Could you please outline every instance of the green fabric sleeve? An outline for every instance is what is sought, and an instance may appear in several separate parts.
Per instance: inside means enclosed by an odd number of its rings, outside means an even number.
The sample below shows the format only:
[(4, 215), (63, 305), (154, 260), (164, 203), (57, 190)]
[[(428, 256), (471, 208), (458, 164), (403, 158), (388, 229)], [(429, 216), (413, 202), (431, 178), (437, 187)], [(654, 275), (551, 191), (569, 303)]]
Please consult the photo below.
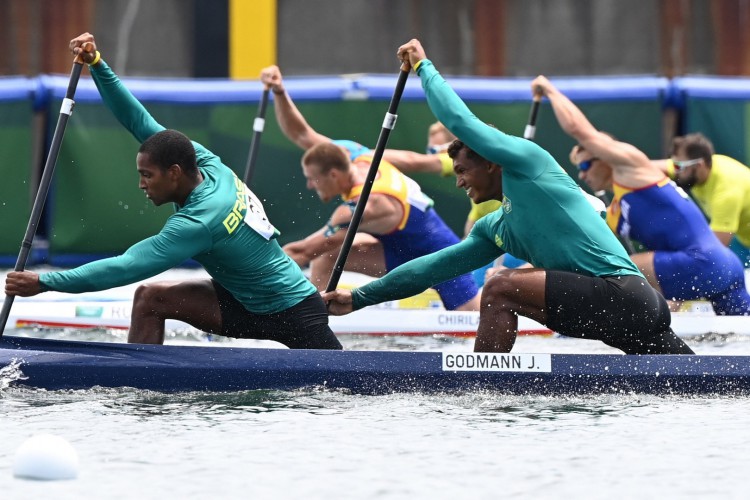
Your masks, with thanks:
[(420, 76), (429, 106), (437, 119), (470, 148), (481, 156), (516, 174), (532, 178), (540, 174), (547, 162), (552, 159), (549, 153), (531, 141), (506, 134), (495, 128), (486, 124), (476, 117), (435, 68), (431, 61), (424, 59), (419, 66), (417, 72)]
[[(101, 60), (97, 65), (91, 67), (91, 74), (105, 104), (112, 112), (121, 124), (130, 131), (133, 136), (141, 143), (153, 135), (165, 129), (165, 127), (158, 123), (149, 113), (146, 109), (127, 89), (105, 61)], [(192, 141), (196, 151), (196, 159), (199, 166), (210, 166), (210, 162), (218, 157), (199, 143)]]
[[(187, 215), (178, 213), (171, 216), (158, 234), (135, 244), (120, 256), (100, 260), (70, 270), (41, 274), (40, 279), (41, 289), (75, 293), (104, 290), (140, 281), (172, 268), (201, 253), (210, 250), (212, 243), (212, 234), (201, 222)], [(103, 60), (91, 68), (92, 76), (104, 102), (118, 120), (140, 143), (166, 128), (157, 122), (123, 84)], [(212, 159), (214, 155), (195, 142), (197, 156), (205, 162)]]
[(381, 278), (352, 291), (353, 306), (354, 310), (387, 301), (411, 297), (433, 286), (484, 266), (503, 253), (501, 249), (494, 245), (487, 239), (472, 231), (465, 240), (434, 253), (423, 256), (400, 265)]
[(122, 83), (118, 77), (107, 64), (103, 59), (91, 69), (91, 74), (105, 104), (112, 112), (121, 124), (130, 131), (133, 136), (141, 143), (154, 134), (165, 129), (148, 112), (145, 108), (130, 92)]
[(210, 250), (212, 243), (211, 233), (200, 222), (180, 214), (175, 214), (169, 218), (163, 229), (157, 234), (133, 245), (122, 255), (97, 261), (70, 270), (40, 274), (40, 279), (43, 289), (72, 293), (78, 293), (104, 290), (133, 283), (148, 278), (172, 268), (201, 253)]

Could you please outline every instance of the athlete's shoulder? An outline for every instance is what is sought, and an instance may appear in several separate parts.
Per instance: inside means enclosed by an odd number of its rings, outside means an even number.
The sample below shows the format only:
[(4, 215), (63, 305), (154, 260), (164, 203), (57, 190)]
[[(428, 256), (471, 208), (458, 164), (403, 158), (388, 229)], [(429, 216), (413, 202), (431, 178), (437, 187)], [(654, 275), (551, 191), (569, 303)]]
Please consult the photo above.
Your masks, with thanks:
[(744, 164), (737, 160), (728, 156), (716, 154), (712, 158), (712, 170), (717, 173), (720, 180), (724, 182), (739, 184), (750, 184), (750, 168)]
[(483, 217), (491, 213), (496, 211), (501, 206), (501, 202), (497, 200), (490, 200), (477, 204), (472, 202), (472, 206), (469, 218), (474, 221), (478, 220)]
[(712, 164), (722, 166), (722, 167), (727, 165), (738, 166), (748, 169), (748, 167), (744, 164), (738, 160), (732, 157), (726, 155), (720, 154), (714, 154), (712, 157)]
[(353, 161), (360, 156), (367, 155), (371, 154), (371, 150), (361, 144), (351, 140), (335, 139), (337, 140), (332, 140), (332, 143), (347, 150), (351, 160)]
[(191, 231), (206, 229), (206, 218), (210, 210), (207, 210), (205, 203), (195, 202), (182, 207), (177, 211), (169, 216), (165, 223), (164, 228), (178, 229), (186, 234)]
[(216, 168), (218, 169), (225, 168), (230, 171), (231, 169), (222, 163), (221, 158), (203, 145), (195, 141), (191, 141), (194, 147), (196, 155), (196, 163), (199, 168)]
[(479, 218), (473, 226), (472, 231), (475, 229), (481, 233), (487, 235), (491, 235), (495, 233), (498, 226), (501, 222), (504, 214), (502, 209), (499, 208), (502, 206), (498, 200), (498, 208), (493, 211), (486, 214)]

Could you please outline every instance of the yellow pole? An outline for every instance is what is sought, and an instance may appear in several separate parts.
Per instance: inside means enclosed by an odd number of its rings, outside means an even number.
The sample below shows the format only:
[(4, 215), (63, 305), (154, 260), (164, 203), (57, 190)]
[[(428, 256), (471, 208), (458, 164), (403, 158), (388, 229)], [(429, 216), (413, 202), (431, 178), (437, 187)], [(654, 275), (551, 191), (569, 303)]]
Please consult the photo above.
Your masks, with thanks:
[(229, 0), (229, 20), (230, 32), (229, 55), (229, 76), (234, 79), (258, 79), (261, 68), (276, 63), (277, 49), (277, 0)]

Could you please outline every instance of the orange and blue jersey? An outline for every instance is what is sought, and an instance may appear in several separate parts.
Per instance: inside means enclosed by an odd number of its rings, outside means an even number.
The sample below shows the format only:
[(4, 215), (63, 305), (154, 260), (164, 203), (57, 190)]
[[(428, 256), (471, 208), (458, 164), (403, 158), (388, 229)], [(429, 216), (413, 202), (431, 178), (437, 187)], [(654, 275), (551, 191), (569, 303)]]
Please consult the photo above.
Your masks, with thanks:
[[(425, 212), (434, 205), (433, 200), (423, 193), (419, 185), (413, 180), (403, 174), (393, 165), (385, 161), (381, 160), (375, 180), (372, 187), (372, 192), (386, 195), (398, 201), (402, 208), (403, 214), (398, 226), (394, 230), (402, 231), (406, 228), (412, 208)], [(343, 198), (347, 202), (359, 197), (364, 185), (356, 185)], [(371, 163), (372, 157), (368, 155), (360, 155), (353, 160), (359, 162)]]
[[(390, 163), (381, 160), (376, 178), (373, 184), (371, 193), (388, 196), (398, 201), (402, 208), (402, 216), (399, 222), (390, 232), (383, 234), (372, 234), (383, 246), (387, 271), (391, 270), (410, 260), (432, 253), (460, 242), (458, 237), (445, 223), (433, 208), (433, 200), (423, 193), (417, 183), (406, 176)], [(439, 284), (434, 287), (440, 296), (446, 309), (454, 309), (470, 300), (479, 292), (470, 274), (463, 274), (455, 278)], [(343, 197), (345, 202), (351, 203), (358, 199), (362, 191), (363, 185), (356, 185)], [(372, 157), (366, 155), (355, 158), (356, 162), (371, 162)]]
[(614, 184), (614, 197), (607, 214), (607, 223), (615, 233), (638, 241), (654, 253), (654, 268), (657, 279), (666, 298), (681, 300), (704, 298), (710, 300), (717, 314), (750, 314), (750, 296), (745, 287), (743, 265), (734, 253), (721, 243), (710, 228), (699, 208), (682, 189), (665, 177), (662, 181), (639, 189), (628, 188), (619, 184)]

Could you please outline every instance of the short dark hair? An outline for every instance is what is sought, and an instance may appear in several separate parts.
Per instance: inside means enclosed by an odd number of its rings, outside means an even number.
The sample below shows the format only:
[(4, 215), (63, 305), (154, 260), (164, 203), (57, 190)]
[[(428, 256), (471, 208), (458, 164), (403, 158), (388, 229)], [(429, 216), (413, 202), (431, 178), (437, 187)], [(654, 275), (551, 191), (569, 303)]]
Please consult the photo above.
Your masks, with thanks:
[(707, 166), (711, 168), (712, 162), (712, 156), (714, 153), (714, 148), (712, 143), (707, 137), (700, 133), (692, 133), (681, 137), (675, 137), (673, 140), (672, 154), (674, 155), (683, 150), (688, 159), (703, 159)]
[(447, 153), (451, 159), (455, 159), (461, 150), (465, 150), (467, 158), (476, 161), (488, 161), (470, 148), (464, 143), (460, 139), (456, 139), (449, 145)]
[(166, 171), (171, 165), (178, 164), (187, 175), (195, 175), (197, 171), (196, 154), (195, 149), (190, 139), (179, 131), (167, 129), (153, 135), (144, 141), (141, 145), (138, 152), (143, 153), (148, 155), (150, 161)]
[(340, 147), (333, 143), (329, 142), (326, 142), (317, 144), (306, 151), (302, 158), (302, 164), (307, 165), (311, 163), (317, 164), (322, 174), (326, 174), (332, 169), (336, 169), (346, 173), (350, 167), (351, 163), (349, 158)]

